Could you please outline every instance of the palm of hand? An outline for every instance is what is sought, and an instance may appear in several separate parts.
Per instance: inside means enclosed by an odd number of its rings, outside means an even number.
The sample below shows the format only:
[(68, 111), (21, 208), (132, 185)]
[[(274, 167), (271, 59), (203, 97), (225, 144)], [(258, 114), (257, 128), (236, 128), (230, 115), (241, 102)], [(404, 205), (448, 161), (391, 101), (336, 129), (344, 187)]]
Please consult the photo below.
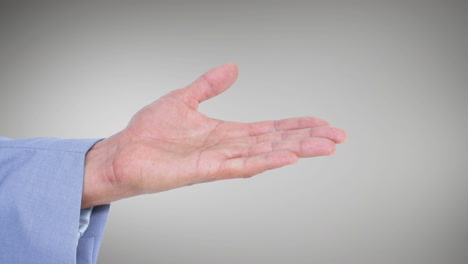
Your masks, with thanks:
[(225, 161), (235, 156), (233, 146), (241, 147), (242, 143), (236, 145), (236, 137), (231, 136), (230, 133), (245, 130), (243, 125), (211, 119), (192, 109), (179, 100), (169, 95), (140, 111), (134, 118), (126, 130), (131, 137), (133, 142), (127, 145), (121, 152), (116, 172), (121, 181), (132, 181), (146, 192), (156, 192), (196, 183), (215, 180), (215, 176), (219, 177), (228, 177), (221, 174), (222, 167)]
[(133, 118), (126, 129), (120, 133), (122, 143), (114, 156), (112, 181), (130, 187), (135, 194), (158, 192), (192, 184), (230, 178), (249, 177), (267, 170), (294, 163), (300, 157), (308, 157), (333, 154), (335, 144), (344, 140), (344, 134), (341, 130), (328, 127), (328, 123), (319, 119), (309, 117), (288, 119), (277, 121), (266, 121), (248, 124), (223, 121), (209, 118), (197, 111), (198, 104), (226, 90), (236, 80), (237, 68), (232, 64), (227, 64), (208, 72), (188, 87), (174, 91), (139, 111)]

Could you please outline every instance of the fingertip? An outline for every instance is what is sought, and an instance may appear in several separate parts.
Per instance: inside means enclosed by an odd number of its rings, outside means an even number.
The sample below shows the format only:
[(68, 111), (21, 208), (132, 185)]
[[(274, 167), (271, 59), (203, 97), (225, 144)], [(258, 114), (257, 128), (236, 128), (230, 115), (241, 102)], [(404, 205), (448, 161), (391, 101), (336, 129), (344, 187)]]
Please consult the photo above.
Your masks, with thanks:
[(323, 138), (322, 139), (315, 141), (311, 141), (309, 147), (312, 151), (311, 155), (307, 155), (310, 157), (325, 156), (333, 155), (336, 151), (336, 146), (335, 142), (329, 139)]
[(306, 127), (321, 127), (330, 126), (330, 124), (329, 122), (319, 118), (308, 116), (307, 117), (303, 117), (301, 123), (301, 127), (305, 128)]
[(231, 87), (234, 82), (236, 81), (238, 73), (238, 69), (236, 64), (232, 63), (227, 63), (214, 68), (213, 68), (205, 73), (192, 83), (183, 89), (185, 97), (189, 104), (195, 107), (200, 103), (213, 97), (218, 95)]
[(316, 120), (317, 125), (320, 126), (330, 126), (330, 123), (327, 121), (319, 118), (315, 118)]
[(324, 140), (322, 146), (321, 145), (323, 153), (323, 154), (329, 156), (329, 155), (333, 155), (336, 151), (336, 143), (331, 140)]
[(234, 62), (230, 62), (220, 66), (221, 67), (226, 68), (226, 72), (227, 70), (230, 74), (232, 82), (233, 82), (237, 79), (239, 71), (238, 68), (237, 64), (233, 63)]
[(233, 69), (233, 71), (238, 72), (238, 68), (237, 64), (233, 62), (228, 62), (230, 63), (223, 64), (226, 65), (228, 67), (229, 67)]
[(346, 134), (342, 129), (336, 128), (332, 128), (332, 137), (334, 142), (338, 144), (339, 144), (343, 143), (346, 139)]
[(344, 143), (347, 139), (347, 135), (345, 131), (341, 129), (338, 130), (340, 130), (339, 141), (338, 143)]
[(328, 144), (330, 145), (326, 148), (326, 155), (332, 155), (336, 153), (336, 146), (333, 142), (332, 144)]

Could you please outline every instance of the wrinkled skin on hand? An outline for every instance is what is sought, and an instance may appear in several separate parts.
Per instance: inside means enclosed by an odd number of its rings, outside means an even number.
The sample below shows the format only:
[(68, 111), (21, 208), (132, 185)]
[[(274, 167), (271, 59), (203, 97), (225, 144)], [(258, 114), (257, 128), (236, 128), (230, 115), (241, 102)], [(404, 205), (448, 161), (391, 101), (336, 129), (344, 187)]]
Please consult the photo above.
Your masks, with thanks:
[(230, 87), (237, 78), (238, 71), (235, 64), (230, 63), (217, 67), (206, 73), (189, 86), (172, 92), (140, 110), (132, 119), (127, 127), (117, 134), (96, 144), (87, 154), (85, 172), (85, 182), (83, 194), (83, 208), (145, 193), (154, 193), (194, 184), (232, 178), (247, 178), (268, 170), (296, 163), (299, 158), (329, 155), (335, 152), (335, 144), (344, 142), (345, 134), (342, 130), (331, 127), (327, 122), (317, 118), (306, 117), (251, 123), (241, 123), (224, 121), (210, 118), (197, 111), (199, 103), (218, 95)]

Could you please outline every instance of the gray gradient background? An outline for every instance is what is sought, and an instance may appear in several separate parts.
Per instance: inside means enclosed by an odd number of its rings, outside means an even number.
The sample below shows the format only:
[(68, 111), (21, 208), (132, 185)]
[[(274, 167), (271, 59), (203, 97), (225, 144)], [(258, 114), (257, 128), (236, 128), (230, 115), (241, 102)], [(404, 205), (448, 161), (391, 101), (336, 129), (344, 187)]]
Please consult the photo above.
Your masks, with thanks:
[(0, 10), (0, 135), (16, 138), (48, 136), (68, 138), (106, 137), (120, 130), (138, 109), (174, 89), (184, 87), (209, 68), (228, 62), (236, 62), (240, 69), (239, 79), (232, 89), (201, 106), (201, 112), (217, 118), (246, 122), (309, 115), (320, 117), (347, 131), (349, 140), (339, 147), (335, 156), (302, 160), (296, 165), (268, 172), (248, 180), (233, 180), (193, 186), (117, 202), (112, 205), (98, 263), (399, 263), (424, 264), (437, 263), (468, 264), (468, 161), (467, 156), (468, 6), (466, 1), (238, 1), (138, 1), (1, 2)]

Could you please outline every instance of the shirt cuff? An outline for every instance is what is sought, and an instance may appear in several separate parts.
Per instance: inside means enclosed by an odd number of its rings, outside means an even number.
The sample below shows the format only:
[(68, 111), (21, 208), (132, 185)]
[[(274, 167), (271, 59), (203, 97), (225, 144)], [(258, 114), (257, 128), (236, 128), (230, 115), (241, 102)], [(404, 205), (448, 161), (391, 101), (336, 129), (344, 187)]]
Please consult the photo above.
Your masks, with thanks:
[(84, 209), (80, 211), (80, 217), (78, 235), (78, 239), (81, 238), (87, 229), (89, 225), (93, 207), (85, 209)]

